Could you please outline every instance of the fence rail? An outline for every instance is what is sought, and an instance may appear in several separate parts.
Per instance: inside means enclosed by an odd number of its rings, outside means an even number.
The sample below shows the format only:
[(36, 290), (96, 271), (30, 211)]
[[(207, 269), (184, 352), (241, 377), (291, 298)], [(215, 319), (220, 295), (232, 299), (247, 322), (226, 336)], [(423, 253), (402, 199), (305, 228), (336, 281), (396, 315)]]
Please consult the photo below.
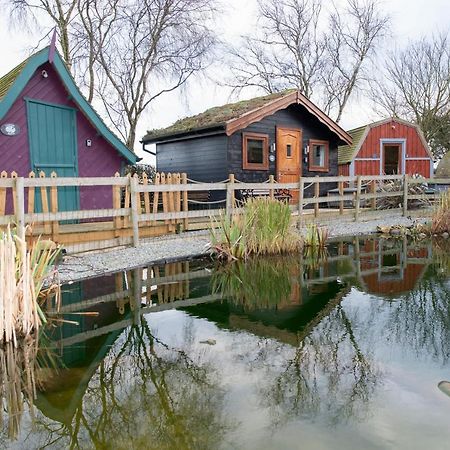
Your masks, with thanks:
[[(195, 182), (187, 178), (186, 174), (157, 174), (154, 181), (150, 182), (147, 177), (124, 177), (118, 176), (97, 178), (75, 177), (59, 178), (54, 172), (48, 177), (43, 173), (36, 174), (31, 171), (27, 179), (14, 173), (1, 172), (0, 177), (0, 228), (15, 223), (18, 233), (31, 239), (38, 235), (50, 238), (60, 243), (72, 252), (123, 245), (137, 245), (142, 238), (189, 230), (203, 229), (211, 226), (211, 218), (223, 214), (240, 214), (244, 194), (276, 198), (279, 191), (291, 193), (291, 210), (299, 222), (348, 215), (358, 220), (367, 213), (380, 210), (385, 199), (398, 198), (397, 209), (404, 215), (414, 213), (409, 204), (415, 200), (431, 205), (436, 199), (439, 189), (449, 187), (450, 180), (438, 178), (427, 179), (411, 177), (407, 175), (363, 176), (301, 177), (298, 182), (276, 183), (272, 175), (266, 182), (254, 183), (242, 183), (231, 174), (227, 181), (215, 183)], [(95, 188), (110, 188), (106, 206), (103, 198), (101, 207), (67, 211), (61, 211), (59, 197), (67, 187), (76, 187), (85, 201), (96, 194)], [(385, 191), (379, 187), (396, 181), (398, 190)], [(410, 187), (418, 184), (426, 186), (420, 194), (410, 192)]]

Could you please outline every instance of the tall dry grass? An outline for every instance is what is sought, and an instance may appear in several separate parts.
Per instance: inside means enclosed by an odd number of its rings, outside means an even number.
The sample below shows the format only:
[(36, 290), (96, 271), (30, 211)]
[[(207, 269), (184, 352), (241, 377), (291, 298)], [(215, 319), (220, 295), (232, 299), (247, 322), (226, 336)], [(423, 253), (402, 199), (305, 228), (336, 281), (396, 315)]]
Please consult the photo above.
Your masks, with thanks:
[(245, 203), (243, 215), (229, 217), (223, 216), (211, 226), (211, 247), (214, 253), (221, 259), (234, 260), (245, 259), (251, 255), (268, 255), (292, 252), (301, 248), (301, 239), (293, 228), (290, 209), (288, 205), (279, 201), (267, 198), (251, 199)]
[[(39, 296), (43, 290), (43, 283), (59, 251), (59, 247), (50, 241), (37, 240), (28, 250), (26, 241), (20, 238), (9, 229), (0, 235), (0, 342), (7, 343), (12, 342), (16, 348), (19, 338), (38, 333), (40, 326), (47, 321), (38, 303)], [(49, 289), (59, 291), (59, 286), (53, 285)]]
[(450, 232), (450, 189), (448, 189), (443, 193), (441, 194), (434, 210), (432, 219), (431, 232), (434, 234), (438, 234), (446, 232)]

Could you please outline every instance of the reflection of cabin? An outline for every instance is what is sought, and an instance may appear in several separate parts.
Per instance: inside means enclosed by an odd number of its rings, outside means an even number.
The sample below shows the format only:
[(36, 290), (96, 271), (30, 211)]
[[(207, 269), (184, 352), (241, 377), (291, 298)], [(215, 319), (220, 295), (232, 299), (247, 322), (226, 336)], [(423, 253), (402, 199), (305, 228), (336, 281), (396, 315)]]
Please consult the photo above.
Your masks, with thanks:
[(229, 173), (234, 173), (237, 179), (244, 182), (265, 182), (272, 174), (280, 182), (297, 182), (300, 175), (309, 176), (330, 176), (337, 175), (337, 145), (351, 144), (351, 138), (344, 130), (298, 91), (288, 90), (282, 92), (235, 103), (212, 108), (198, 115), (182, 119), (166, 129), (149, 131), (142, 141), (144, 145), (152, 143), (156, 144), (156, 160), (157, 170), (163, 172), (186, 172), (189, 178), (206, 182), (217, 182), (228, 178)]
[[(422, 278), (425, 272), (430, 256), (430, 250), (428, 246), (424, 246), (417, 248), (390, 247), (386, 245), (386, 241), (380, 240), (367, 241), (361, 248), (362, 252), (369, 253), (369, 256), (361, 255), (360, 259), (361, 279), (365, 292), (379, 294), (389, 296), (409, 292), (414, 289), (417, 284)], [(375, 271), (369, 271), (375, 267)]]
[[(36, 406), (47, 416), (62, 423), (70, 424), (74, 413), (81, 405), (83, 396), (91, 378), (113, 343), (122, 332), (123, 327), (108, 333), (100, 333), (96, 336), (94, 331), (104, 329), (119, 321), (128, 317), (129, 313), (124, 310), (125, 302), (123, 298), (112, 304), (105, 302), (89, 302), (96, 299), (106, 299), (118, 290), (122, 290), (124, 282), (123, 274), (117, 275), (100, 277), (62, 286), (61, 310), (67, 312), (74, 311), (95, 314), (89, 315), (72, 315), (64, 317), (79, 324), (66, 322), (55, 328), (49, 336), (56, 345), (55, 350), (55, 361), (58, 366), (57, 372), (51, 368), (46, 370), (46, 375), (43, 381), (44, 390), (40, 391), (35, 402)], [(81, 306), (84, 301), (86, 306)]]
[(344, 295), (348, 292), (347, 288), (335, 281), (321, 285), (320, 293), (313, 293), (314, 289), (297, 285), (302, 292), (300, 302), (300, 295), (288, 301), (282, 299), (279, 305), (269, 308), (264, 306), (248, 309), (235, 300), (230, 299), (213, 303), (205, 303), (182, 309), (190, 314), (213, 321), (220, 327), (238, 330), (244, 330), (259, 336), (272, 338), (284, 343), (296, 346), (311, 329), (341, 301)]
[(422, 132), (417, 125), (397, 118), (391, 118), (363, 126), (349, 131), (354, 143), (340, 146), (338, 162), (340, 175), (350, 176), (365, 175), (419, 174), (427, 178), (433, 176), (433, 156)]

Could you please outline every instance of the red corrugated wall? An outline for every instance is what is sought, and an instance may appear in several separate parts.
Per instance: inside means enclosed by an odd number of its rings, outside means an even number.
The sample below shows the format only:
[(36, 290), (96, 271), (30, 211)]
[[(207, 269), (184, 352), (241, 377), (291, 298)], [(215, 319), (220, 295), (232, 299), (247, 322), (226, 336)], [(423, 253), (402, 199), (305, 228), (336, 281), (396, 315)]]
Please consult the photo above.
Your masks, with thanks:
[[(374, 160), (359, 160), (356, 158), (380, 158), (380, 139), (406, 139), (406, 173), (411, 175), (417, 173), (426, 177), (430, 177), (430, 167), (431, 161), (429, 155), (420, 138), (416, 128), (393, 120), (370, 129), (370, 130), (361, 148), (355, 159), (355, 175), (380, 175), (380, 162), (378, 159)], [(408, 160), (408, 158), (426, 158), (426, 160)]]

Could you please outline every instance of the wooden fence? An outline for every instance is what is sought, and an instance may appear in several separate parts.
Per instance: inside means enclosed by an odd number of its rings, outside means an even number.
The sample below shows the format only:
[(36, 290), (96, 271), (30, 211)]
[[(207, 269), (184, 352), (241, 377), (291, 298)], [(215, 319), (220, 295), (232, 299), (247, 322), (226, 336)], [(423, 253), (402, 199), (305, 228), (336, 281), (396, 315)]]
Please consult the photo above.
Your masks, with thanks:
[[(0, 177), (0, 228), (15, 223), (18, 233), (30, 239), (40, 235), (60, 243), (70, 252), (76, 252), (131, 244), (135, 246), (144, 238), (182, 231), (204, 229), (211, 226), (211, 219), (222, 214), (238, 214), (241, 210), (242, 193), (275, 197), (281, 191), (292, 193), (296, 203), (290, 205), (292, 212), (301, 223), (311, 220), (324, 220), (342, 216), (351, 216), (355, 221), (374, 213), (378, 215), (387, 213), (378, 209), (383, 199), (395, 197), (398, 201), (397, 212), (404, 215), (415, 214), (407, 207), (411, 200), (422, 200), (431, 205), (436, 197), (436, 186), (448, 186), (449, 179), (427, 179), (396, 175), (378, 176), (301, 177), (298, 183), (276, 183), (272, 177), (265, 183), (241, 183), (231, 175), (228, 180), (217, 183), (203, 183), (190, 180), (183, 174), (158, 174), (151, 184), (147, 178), (117, 176), (100, 178), (58, 178), (53, 172), (48, 178), (42, 172), (37, 175), (31, 172), (27, 178), (1, 172)], [(58, 189), (73, 186), (82, 189), (108, 186), (111, 190), (111, 207), (70, 211), (60, 211), (58, 207)], [(381, 184), (398, 180), (399, 190), (394, 192), (382, 192), (377, 187)], [(425, 183), (429, 186), (423, 193), (411, 195), (408, 186)], [(395, 211), (390, 209), (388, 215)]]

